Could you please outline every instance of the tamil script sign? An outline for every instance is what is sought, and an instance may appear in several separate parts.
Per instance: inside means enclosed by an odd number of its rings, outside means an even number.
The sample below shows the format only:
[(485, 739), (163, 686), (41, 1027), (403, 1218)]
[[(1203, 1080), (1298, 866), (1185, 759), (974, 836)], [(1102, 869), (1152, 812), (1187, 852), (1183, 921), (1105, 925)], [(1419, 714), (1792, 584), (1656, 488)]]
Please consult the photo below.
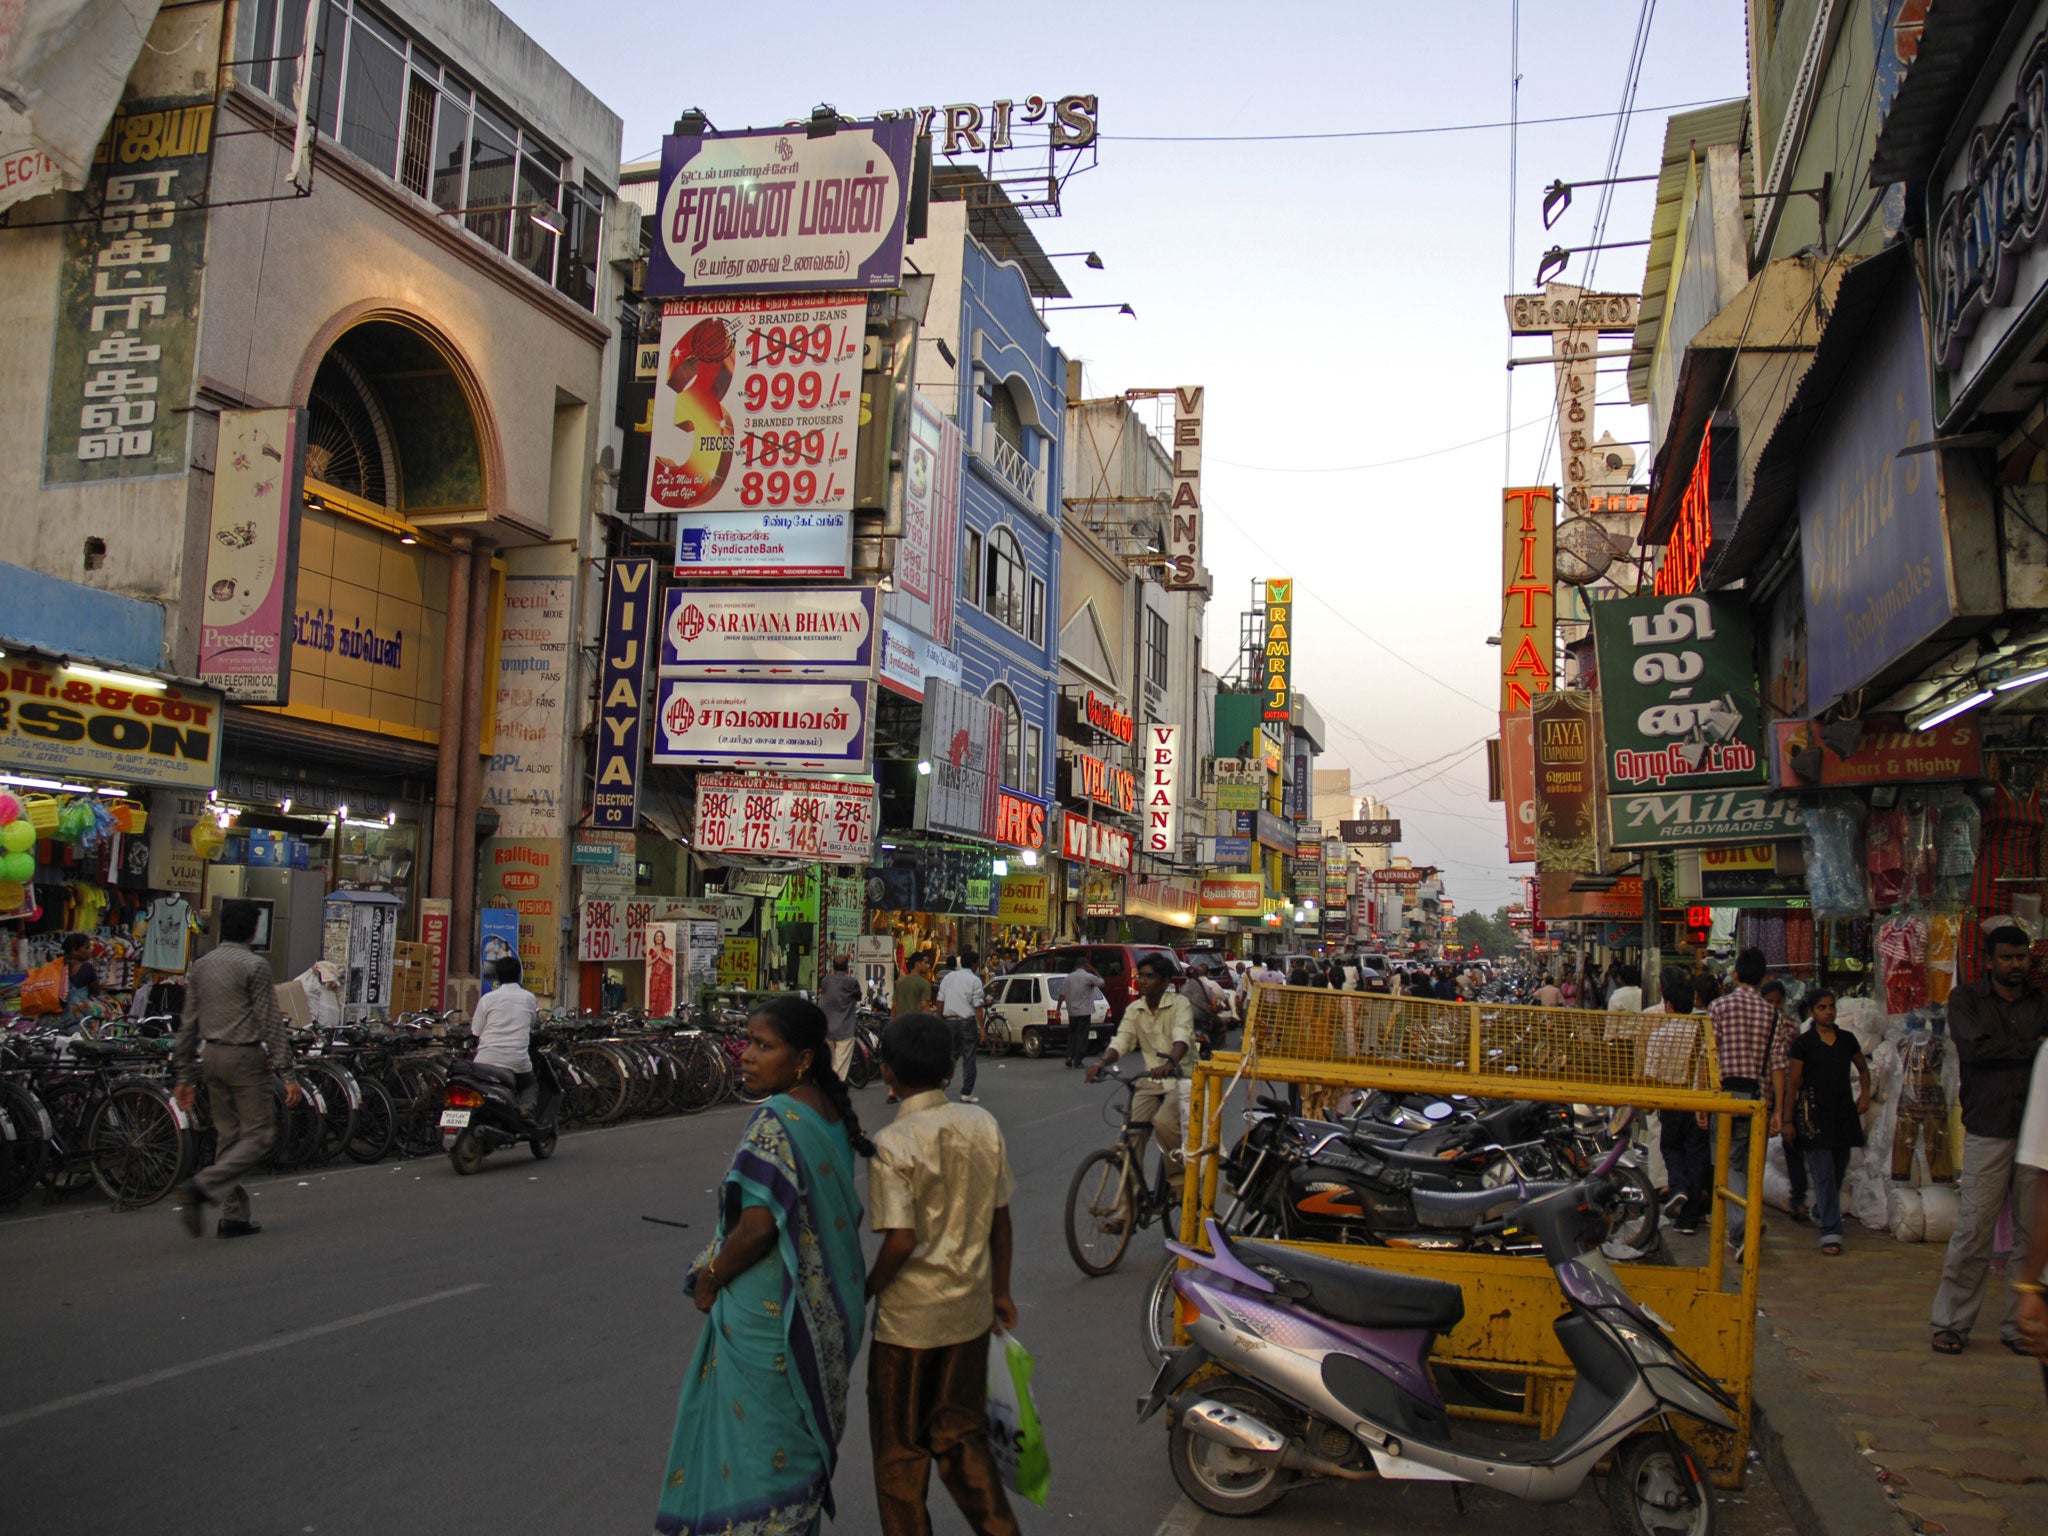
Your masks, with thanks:
[(722, 679), (662, 679), (657, 691), (652, 762), (684, 766), (800, 769), (853, 773), (867, 772), (871, 684), (854, 682), (795, 682)]
[(787, 511), (732, 514), (680, 513), (676, 518), (675, 574), (688, 578), (736, 578), (790, 580), (844, 580), (851, 570), (852, 515), (849, 511), (791, 510)]
[(645, 292), (663, 297), (714, 290), (760, 293), (828, 288), (889, 289), (899, 285), (916, 123), (908, 119), (843, 125), (816, 139), (799, 128), (664, 136), (656, 236), (648, 265)]
[(733, 588), (671, 587), (665, 597), (658, 666), (662, 676), (751, 676), (871, 678), (876, 666), (876, 593), (873, 587)]
[(1803, 824), (1797, 793), (1757, 788), (1726, 789), (1614, 795), (1606, 802), (1610, 846), (1616, 850), (1764, 842), (1799, 837)]
[(792, 857), (826, 863), (865, 865), (872, 855), (877, 791), (872, 781), (706, 773), (698, 776), (694, 848), (700, 853)]
[(222, 735), (221, 696), (211, 690), (176, 686), (126, 687), (33, 657), (9, 655), (0, 665), (0, 768), (69, 780), (84, 777), (116, 783), (209, 789), (215, 784)]
[(1744, 601), (1737, 595), (1613, 598), (1592, 605), (1592, 623), (1600, 671), (1605, 781), (1610, 793), (1663, 787), (1698, 788), (1761, 783), (1765, 777), (1752, 633)]
[(1397, 819), (1367, 819), (1363, 820), (1343, 820), (1339, 822), (1340, 839), (1346, 844), (1377, 844), (1390, 845), (1401, 840), (1401, 822)]
[(961, 659), (957, 653), (921, 634), (902, 622), (885, 614), (880, 625), (881, 650), (878, 679), (882, 686), (919, 702), (925, 697), (926, 679), (936, 677), (957, 687), (963, 680)]
[(1261, 876), (1205, 876), (1199, 881), (1197, 911), (1200, 916), (1218, 915), (1256, 918), (1263, 913), (1264, 887)]

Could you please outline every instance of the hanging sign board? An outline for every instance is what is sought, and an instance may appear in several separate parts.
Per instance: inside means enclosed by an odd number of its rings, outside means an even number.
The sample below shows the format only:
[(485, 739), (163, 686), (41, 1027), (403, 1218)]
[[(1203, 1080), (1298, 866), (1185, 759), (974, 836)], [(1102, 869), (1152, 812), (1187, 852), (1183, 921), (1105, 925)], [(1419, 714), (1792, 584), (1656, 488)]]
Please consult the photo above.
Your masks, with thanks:
[(1552, 689), (1555, 639), (1555, 493), (1551, 487), (1506, 488), (1503, 493), (1503, 531), (1500, 710), (1504, 715), (1527, 710), (1532, 697)]
[(233, 702), (284, 704), (289, 694), (291, 646), (286, 643), (287, 615), (295, 612), (298, 530), (306, 446), (304, 409), (283, 408), (268, 410), (223, 410), (219, 416), (207, 553), (198, 674)]
[(655, 594), (654, 560), (614, 558), (608, 571), (601, 656), (594, 785), (591, 802), (591, 825), (602, 829), (629, 830), (636, 828), (644, 708), (646, 699), (648, 627)]
[(742, 588), (670, 587), (665, 598), (658, 668), (661, 676), (742, 676), (871, 678), (876, 668), (876, 593), (873, 587)]
[(1761, 711), (1755, 678), (1752, 631), (1743, 598), (1695, 594), (1610, 599), (1592, 605), (1592, 624), (1599, 666), (1604, 780), (1609, 793), (1668, 788), (1700, 788), (1761, 783), (1767, 775), (1761, 749)]
[(830, 682), (804, 683), (748, 679), (662, 679), (657, 690), (652, 762), (679, 766), (802, 769), (859, 774), (867, 771), (871, 684)]
[(1798, 793), (1751, 787), (1662, 793), (1625, 794), (1608, 797), (1606, 809), (1610, 846), (1615, 850), (1755, 843), (1800, 837), (1803, 824)]
[(771, 857), (799, 857), (820, 862), (865, 865), (872, 854), (875, 820), (875, 784), (866, 779), (818, 779), (763, 775), (708, 773), (698, 775), (694, 848), (701, 853), (735, 853)]

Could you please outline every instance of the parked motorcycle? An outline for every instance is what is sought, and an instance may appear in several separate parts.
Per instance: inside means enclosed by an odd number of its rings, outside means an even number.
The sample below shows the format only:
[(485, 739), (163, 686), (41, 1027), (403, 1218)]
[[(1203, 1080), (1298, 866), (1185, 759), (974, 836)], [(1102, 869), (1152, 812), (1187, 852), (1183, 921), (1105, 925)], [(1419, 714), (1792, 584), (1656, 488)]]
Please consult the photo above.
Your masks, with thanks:
[(463, 1059), (451, 1064), (440, 1121), (443, 1144), (456, 1171), (464, 1176), (476, 1173), (490, 1153), (525, 1141), (536, 1160), (551, 1157), (557, 1145), (557, 1114), (562, 1098), (562, 1077), (550, 1053), (536, 1048), (531, 1053), (535, 1081), (530, 1104), (522, 1105), (510, 1070)]
[[(1195, 1264), (1175, 1279), (1192, 1342), (1166, 1359), (1140, 1409), (1141, 1422), (1170, 1405), (1169, 1463), (1182, 1490), (1203, 1509), (1241, 1517), (1267, 1508), (1299, 1480), (1430, 1479), (1483, 1486), (1535, 1503), (1570, 1499), (1598, 1463), (1611, 1457), (1608, 1510), (1622, 1536), (1710, 1536), (1714, 1523), (1713, 1490), (1673, 1423), (1679, 1416), (1732, 1432), (1740, 1409), (1734, 1398), (1671, 1341), (1665, 1324), (1632, 1300), (1600, 1250), (1623, 1187), (1614, 1176), (1627, 1144), (1618, 1139), (1586, 1178), (1519, 1206), (1489, 1227), (1503, 1239), (1532, 1241), (1554, 1271), (1567, 1310), (1553, 1326), (1578, 1375), (1563, 1420), (1551, 1438), (1514, 1446), (1455, 1434), (1426, 1362), (1434, 1341), (1463, 1319), (1467, 1299), (1456, 1285), (1311, 1255), (1264, 1242), (1232, 1238), (1213, 1219), (1206, 1228), (1210, 1254), (1169, 1243), (1169, 1250)], [(1196, 1372), (1213, 1363), (1227, 1374), (1219, 1384), (1183, 1391)]]

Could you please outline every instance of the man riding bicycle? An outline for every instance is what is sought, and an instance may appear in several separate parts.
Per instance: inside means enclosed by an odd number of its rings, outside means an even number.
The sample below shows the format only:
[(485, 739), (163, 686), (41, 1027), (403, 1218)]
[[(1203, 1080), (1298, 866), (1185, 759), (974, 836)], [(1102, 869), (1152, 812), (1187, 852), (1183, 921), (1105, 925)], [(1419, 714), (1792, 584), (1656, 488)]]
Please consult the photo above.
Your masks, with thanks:
[(1127, 1007), (1117, 1033), (1099, 1061), (1087, 1069), (1087, 1082), (1096, 1082), (1102, 1070), (1133, 1050), (1142, 1052), (1149, 1080), (1135, 1090), (1130, 1114), (1131, 1124), (1149, 1126), (1161, 1146), (1174, 1205), (1178, 1206), (1182, 1196), (1183, 1167), (1179, 1159), (1170, 1155), (1184, 1147), (1180, 1083), (1170, 1081), (1194, 1043), (1193, 1013), (1187, 998), (1169, 989), (1177, 966), (1164, 954), (1150, 954), (1138, 963), (1134, 982), (1137, 995)]

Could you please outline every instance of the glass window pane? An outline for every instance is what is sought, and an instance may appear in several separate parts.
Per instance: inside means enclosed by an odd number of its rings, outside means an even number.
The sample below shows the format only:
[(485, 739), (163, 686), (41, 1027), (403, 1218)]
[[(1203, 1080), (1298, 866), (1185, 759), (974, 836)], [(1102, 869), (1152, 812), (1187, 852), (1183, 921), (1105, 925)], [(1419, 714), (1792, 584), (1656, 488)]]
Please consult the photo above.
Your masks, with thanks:
[(566, 220), (555, 284), (560, 291), (586, 308), (594, 308), (596, 296), (595, 274), (601, 235), (603, 199), (589, 188), (570, 188), (566, 190), (564, 208)]
[(1034, 576), (1029, 581), (1029, 592), (1027, 637), (1033, 645), (1042, 644), (1044, 639), (1044, 627), (1046, 588), (1043, 581)]
[(978, 531), (969, 530), (966, 535), (967, 556), (962, 569), (963, 590), (962, 595), (967, 603), (978, 608), (981, 604), (981, 585), (983, 554), (983, 537)]
[[(346, 15), (340, 3), (330, 3), (323, 8), (315, 64), (319, 88), (316, 100), (316, 127), (331, 138), (336, 137), (347, 28)], [(287, 81), (283, 98), (289, 103), (292, 88)]]
[(271, 57), (275, 52), (275, 0), (255, 0), (239, 7), (235, 45), (238, 77), (259, 91), (269, 92), (272, 73)]
[(350, 40), (340, 137), (342, 144), (388, 176), (394, 176), (405, 87), (405, 67), (401, 54), (390, 47), (358, 17)]
[(559, 180), (531, 155), (522, 153), (519, 163), (518, 207), (513, 222), (513, 258), (547, 282), (553, 283), (556, 234), (561, 224), (559, 208), (561, 189)]
[(495, 114), (478, 102), (473, 125), (467, 199), (469, 229), (501, 251), (507, 251), (516, 156), (512, 135), (494, 126)]
[(1021, 768), (1024, 777), (1017, 783), (1018, 787), (1035, 794), (1040, 789), (1043, 759), (1042, 754), (1042, 730), (1037, 724), (1026, 724), (1024, 736), (1024, 753)]
[(429, 195), (437, 207), (450, 212), (463, 210), (463, 178), (471, 120), (465, 95), (459, 96), (444, 89), (441, 96), (432, 153), (432, 169)]
[(436, 86), (423, 75), (413, 71), (407, 78), (407, 100), (398, 179), (409, 190), (422, 197), (427, 196), (433, 152), (435, 107), (439, 92)]

